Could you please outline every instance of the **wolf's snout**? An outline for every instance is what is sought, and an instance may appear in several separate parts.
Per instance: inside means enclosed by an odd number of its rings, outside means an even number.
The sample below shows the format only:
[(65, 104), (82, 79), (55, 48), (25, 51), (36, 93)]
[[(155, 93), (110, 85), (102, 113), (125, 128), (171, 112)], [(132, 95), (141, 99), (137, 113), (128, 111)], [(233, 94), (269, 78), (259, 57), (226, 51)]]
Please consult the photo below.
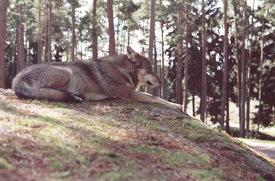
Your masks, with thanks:
[(150, 81), (150, 79), (146, 81), (146, 84), (152, 87), (155, 87), (160, 85), (161, 84), (161, 80), (157, 77), (153, 77)]

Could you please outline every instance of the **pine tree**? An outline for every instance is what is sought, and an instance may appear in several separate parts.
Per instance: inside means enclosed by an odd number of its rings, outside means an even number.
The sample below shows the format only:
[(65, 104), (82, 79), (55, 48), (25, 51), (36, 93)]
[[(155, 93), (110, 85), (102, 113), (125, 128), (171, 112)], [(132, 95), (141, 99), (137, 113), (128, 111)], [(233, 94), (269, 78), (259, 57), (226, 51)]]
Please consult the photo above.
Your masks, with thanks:
[[(177, 47), (178, 51), (177, 58), (177, 68), (176, 73), (177, 71), (176, 78), (176, 89), (175, 98), (175, 102), (179, 104), (182, 104), (182, 67), (183, 63), (182, 59), (183, 49), (183, 28), (182, 24), (183, 20), (183, 15), (182, 8), (179, 8), (178, 13), (178, 21), (179, 35), (180, 33), (178, 40)], [(178, 6), (182, 7), (181, 0), (178, 0)]]
[(113, 16), (113, 0), (107, 0), (107, 12), (108, 16), (109, 28), (109, 55), (115, 55), (115, 33), (114, 29)]
[(71, 61), (74, 61), (76, 59), (75, 56), (75, 54), (76, 41), (75, 36), (76, 38), (75, 32), (75, 20), (76, 22), (75, 14), (76, 6), (76, 2), (72, 2), (71, 6), (72, 10), (71, 16), (72, 20), (72, 26), (71, 31), (72, 29), (71, 42), (72, 42), (71, 49)]
[(24, 33), (23, 16), (23, 6), (24, 6), (22, 2), (19, 2), (17, 5), (17, 11), (19, 18), (18, 17), (18, 22), (17, 29), (18, 33), (17, 52), (18, 52), (17, 57), (17, 72), (21, 71), (24, 67), (25, 69), (25, 60), (26, 60), (24, 44)]
[(93, 4), (92, 15), (93, 13), (92, 22), (93, 22), (92, 29), (92, 50), (94, 60), (96, 57), (97, 59), (98, 53), (97, 45), (98, 43), (98, 30), (97, 15), (97, 0), (93, 0)]
[(243, 0), (243, 22), (242, 26), (243, 30), (242, 35), (242, 51), (241, 68), (241, 101), (240, 108), (241, 106), (240, 117), (240, 136), (244, 138), (246, 134), (245, 129), (245, 106), (246, 84), (246, 58), (245, 47), (246, 31), (246, 20), (247, 22), (246, 16), (247, 12), (246, 14), (247, 3), (246, 0)]
[[(162, 81), (160, 97), (165, 99), (165, 87), (166, 81), (164, 77), (165, 77), (164, 55), (164, 20), (162, 16), (160, 17), (160, 21), (161, 37), (161, 81)], [(163, 0), (159, 0), (159, 3), (161, 7), (163, 6), (162, 1)]]
[(6, 32), (6, 22), (7, 18), (6, 14), (8, 5), (8, 0), (1, 0), (0, 3), (0, 33), (1, 31), (0, 40), (0, 88), (4, 88), (5, 86), (5, 50)]
[(43, 27), (41, 19), (41, 11), (42, 7), (41, 4), (41, 0), (38, 0), (38, 6), (37, 10), (38, 12), (38, 16), (37, 20), (38, 19), (36, 24), (37, 30), (37, 48), (38, 46), (37, 51), (38, 51), (37, 54), (37, 63), (41, 63), (42, 62), (41, 57), (42, 59), (42, 51), (43, 47), (42, 40), (42, 31), (43, 33), (42, 27)]
[[(151, 0), (150, 11), (150, 27), (149, 40), (148, 57), (152, 64), (154, 64), (153, 60), (154, 60), (153, 54), (153, 50), (155, 41), (155, 0)], [(153, 89), (148, 86), (146, 86), (146, 92), (152, 94), (153, 94)]]
[(185, 66), (184, 73), (184, 86), (183, 103), (183, 110), (181, 111), (185, 112), (187, 111), (188, 97), (188, 88), (189, 70), (189, 46), (188, 48), (189, 40), (189, 23), (188, 25), (189, 17), (189, 4), (187, 1), (186, 6), (185, 18), (186, 24), (185, 31), (185, 63), (184, 68)]
[(228, 4), (227, 0), (224, 0), (224, 44), (223, 48), (224, 54), (224, 63), (223, 78), (222, 95), (222, 99), (221, 116), (221, 121), (220, 123), (221, 129), (224, 129), (224, 119), (225, 111), (227, 103), (226, 104), (227, 97), (228, 77), (227, 78), (228, 74), (228, 30), (227, 13), (227, 4)]
[(201, 120), (204, 122), (206, 122), (206, 89), (207, 91), (206, 82), (206, 38), (205, 21), (205, 4), (204, 0), (202, 0), (201, 3), (202, 3), (201, 7), (202, 7), (202, 42), (202, 76), (201, 85), (202, 83), (201, 90)]

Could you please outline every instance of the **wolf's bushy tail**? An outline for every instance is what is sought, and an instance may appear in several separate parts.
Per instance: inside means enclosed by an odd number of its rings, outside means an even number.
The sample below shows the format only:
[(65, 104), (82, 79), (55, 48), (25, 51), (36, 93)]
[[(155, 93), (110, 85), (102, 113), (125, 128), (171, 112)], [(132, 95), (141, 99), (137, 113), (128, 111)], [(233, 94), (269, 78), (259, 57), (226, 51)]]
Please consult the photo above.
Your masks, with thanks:
[(26, 82), (20, 82), (17, 84), (13, 84), (13, 86), (12, 87), (16, 95), (21, 99), (43, 99), (53, 101), (59, 101), (72, 103), (75, 102), (80, 102), (84, 101), (85, 97), (80, 95), (76, 95), (69, 92), (65, 90), (63, 90), (52, 88), (41, 88), (28, 85)]
[(35, 90), (33, 89), (24, 82), (20, 82), (16, 84), (14, 84), (13, 83), (12, 88), (17, 96), (21, 99), (35, 99), (35, 96), (34, 98), (33, 93)]

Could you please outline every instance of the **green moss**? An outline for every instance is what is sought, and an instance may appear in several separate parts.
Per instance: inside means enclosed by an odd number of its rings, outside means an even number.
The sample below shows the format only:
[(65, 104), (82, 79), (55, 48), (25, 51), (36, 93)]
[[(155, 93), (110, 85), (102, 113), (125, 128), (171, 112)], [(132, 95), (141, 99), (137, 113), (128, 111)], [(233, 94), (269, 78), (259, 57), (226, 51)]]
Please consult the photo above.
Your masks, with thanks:
[(184, 170), (185, 172), (190, 174), (196, 178), (196, 180), (205, 181), (213, 181), (213, 180), (217, 181), (221, 181), (225, 180), (221, 178), (221, 175), (225, 174), (223, 172), (218, 169), (215, 168), (211, 169), (211, 168), (207, 170), (199, 169), (188, 169)]
[(259, 176), (255, 179), (258, 181), (265, 181), (267, 180)]
[(214, 131), (201, 123), (199, 123), (193, 120), (183, 120), (184, 127), (183, 132), (184, 136), (193, 141), (202, 142), (208, 142), (215, 136)]
[(139, 144), (137, 145), (133, 145), (130, 149), (130, 151), (138, 153), (144, 153), (159, 154), (163, 154), (163, 150), (161, 150), (161, 149), (157, 147), (153, 147), (143, 144)]
[(60, 102), (53, 102), (43, 101), (46, 103), (50, 105), (51, 105), (61, 108), (68, 108), (69, 106), (69, 104), (68, 103)]
[(5, 159), (1, 157), (0, 158), (0, 169), (12, 169), (13, 168), (12, 165), (7, 162), (6, 159)]
[(162, 156), (162, 161), (167, 164), (177, 166), (175, 167), (180, 167), (189, 161), (194, 161), (195, 159), (192, 155), (184, 153), (179, 152), (175, 151), (177, 152), (172, 152), (164, 154), (163, 158)]
[(63, 146), (63, 147), (56, 145), (54, 145), (51, 149), (52, 151), (50, 155), (47, 155), (47, 161), (49, 164), (48, 168), (55, 170), (65, 170), (67, 169), (67, 165), (83, 163), (86, 163), (87, 159), (84, 155), (82, 155), (78, 152), (67, 146)]

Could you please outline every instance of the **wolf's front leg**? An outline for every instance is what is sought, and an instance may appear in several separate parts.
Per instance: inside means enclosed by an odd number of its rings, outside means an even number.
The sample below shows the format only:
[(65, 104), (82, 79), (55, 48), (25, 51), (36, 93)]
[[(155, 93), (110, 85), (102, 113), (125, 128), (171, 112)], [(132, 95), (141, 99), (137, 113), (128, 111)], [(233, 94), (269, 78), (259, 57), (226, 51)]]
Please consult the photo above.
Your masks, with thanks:
[(170, 102), (163, 99), (159, 97), (151, 95), (152, 94), (149, 94), (141, 92), (131, 91), (130, 98), (131, 100), (141, 102), (154, 103), (158, 103), (174, 109), (181, 110), (182, 110), (182, 105)]

